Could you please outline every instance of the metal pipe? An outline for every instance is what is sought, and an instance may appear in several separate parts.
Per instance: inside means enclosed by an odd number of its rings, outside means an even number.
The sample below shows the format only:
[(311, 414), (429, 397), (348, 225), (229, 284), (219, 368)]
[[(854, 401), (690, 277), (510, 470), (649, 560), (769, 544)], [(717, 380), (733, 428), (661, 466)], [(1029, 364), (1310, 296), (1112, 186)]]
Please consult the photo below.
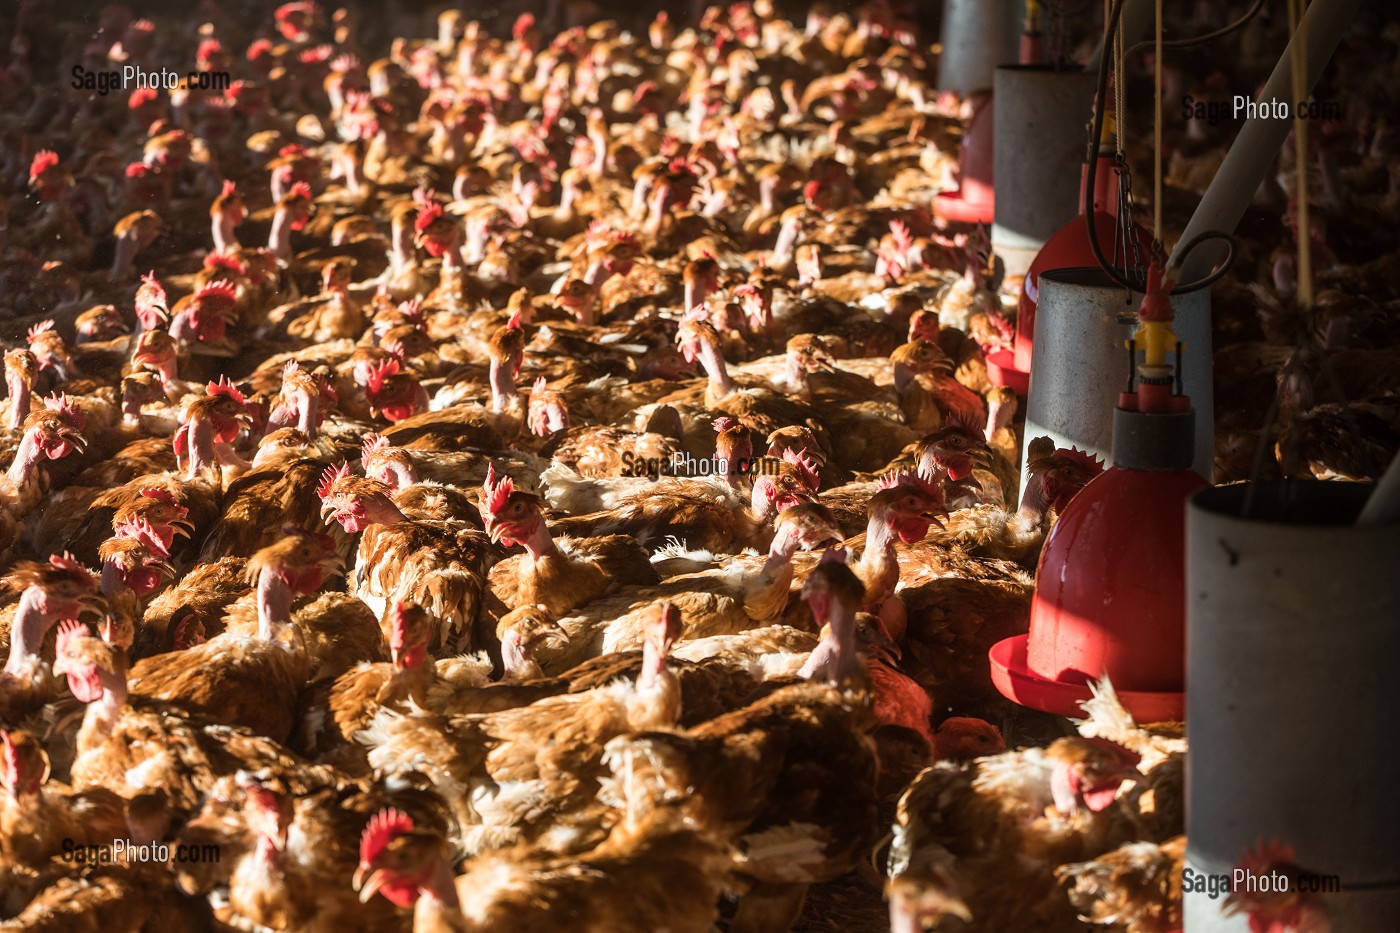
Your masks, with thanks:
[[(1176, 277), (1180, 281), (1194, 281), (1205, 275), (1221, 258), (1224, 248), (1218, 241), (1207, 241), (1183, 257), (1181, 247), (1207, 231), (1233, 232), (1269, 171), (1292, 126), (1292, 119), (1254, 118), (1245, 122), (1187, 226), (1169, 260), (1168, 268), (1182, 264)], [(1299, 32), (1306, 32), (1307, 72), (1304, 85), (1310, 94), (1358, 9), (1361, 0), (1314, 0), (1307, 10)], [(1260, 103), (1277, 100), (1290, 102), (1290, 113), (1293, 99), (1291, 59), (1292, 42), (1297, 40), (1296, 34), (1276, 65), (1259, 98)]]
[(1400, 454), (1398, 454), (1381, 477), (1357, 520), (1357, 525), (1370, 525), (1387, 524), (1400, 522)]

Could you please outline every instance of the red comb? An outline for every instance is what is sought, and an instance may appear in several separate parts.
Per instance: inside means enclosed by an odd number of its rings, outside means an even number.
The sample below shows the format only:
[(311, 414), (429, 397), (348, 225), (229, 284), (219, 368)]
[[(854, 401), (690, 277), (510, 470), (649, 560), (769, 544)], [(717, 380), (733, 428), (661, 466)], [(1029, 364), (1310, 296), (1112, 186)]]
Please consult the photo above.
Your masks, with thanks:
[(482, 490), (482, 499), (486, 504), (488, 513), (493, 514), (503, 511), (514, 490), (513, 479), (508, 475), (504, 475), (497, 481), (493, 464), (488, 466), (488, 472), (484, 480)]
[(732, 417), (726, 416), (721, 416), (714, 419), (712, 423), (712, 427), (717, 433), (721, 433), (739, 426), (739, 422)]
[(236, 289), (229, 281), (222, 279), (204, 284), (194, 295), (196, 300), (212, 297), (222, 297), (234, 302), (236, 296)]
[(130, 93), (128, 100), (128, 105), (129, 109), (137, 109), (154, 100), (157, 96), (157, 92), (154, 88), (148, 87), (138, 87)]
[(156, 500), (173, 505), (177, 504), (176, 500), (172, 493), (166, 489), (155, 487), (149, 487), (140, 489), (140, 495), (145, 498)]
[(397, 358), (389, 357), (379, 363), (371, 366), (368, 375), (368, 388), (371, 393), (378, 393), (382, 388), (385, 379), (401, 372), (401, 366)]
[(313, 2), (289, 2), (278, 7), (274, 13), (275, 19), (280, 22), (285, 20), (298, 13), (308, 15), (314, 14), (317, 8)]
[(237, 195), (237, 187), (235, 181), (226, 179), (223, 183), (221, 191), (221, 196), (227, 197)]
[(53, 320), (49, 319), (31, 326), (28, 331), (27, 342), (31, 343), (41, 334), (48, 332), (53, 331), (55, 326)]
[(1278, 866), (1294, 864), (1297, 855), (1293, 847), (1276, 838), (1268, 841), (1261, 838), (1254, 845), (1243, 853), (1237, 867), (1247, 872), (1258, 875), (1266, 874)]
[(984, 425), (975, 412), (968, 410), (953, 411), (947, 420), (947, 427), (957, 428), (977, 436), (978, 440), (982, 441)]
[(420, 234), (443, 216), (443, 210), (440, 204), (432, 200), (420, 202), (418, 215), (415, 221), (415, 230)]
[(517, 308), (512, 314), (505, 326), (509, 329), (519, 330), (522, 328), (521, 319), (521, 311)]
[(214, 38), (205, 38), (200, 44), (197, 49), (196, 57), (197, 61), (204, 59), (222, 50), (222, 46), (218, 39)]
[(245, 264), (231, 255), (210, 252), (203, 261), (203, 268), (208, 270), (221, 269), (240, 275), (245, 275), (247, 270)]
[(829, 547), (824, 552), (819, 562), (821, 564), (845, 564), (848, 556), (846, 549), (843, 545)]
[(55, 393), (44, 399), (45, 406), (71, 422), (81, 431), (85, 426), (85, 416), (81, 409), (72, 398), (65, 394)]
[(425, 325), (426, 319), (419, 300), (416, 296), (399, 304), (398, 311), (407, 321), (421, 328)]
[(908, 227), (903, 221), (895, 219), (890, 222), (890, 232), (896, 246), (901, 252), (906, 252), (912, 244), (913, 240)]
[(547, 391), (547, 382), (544, 376), (539, 376), (532, 385), (531, 390), (531, 394), (542, 393)]
[(49, 561), (52, 566), (58, 569), (78, 574), (90, 580), (92, 575), (70, 552), (66, 551), (60, 554), (51, 555)]
[(513, 38), (520, 42), (527, 31), (534, 27), (535, 23), (535, 18), (533, 14), (527, 12), (521, 14), (516, 20), (513, 26), (512, 31)]
[(913, 475), (910, 471), (904, 470), (895, 470), (887, 473), (880, 477), (877, 483), (877, 490), (883, 490), (895, 488), (905, 484), (913, 479)]
[(58, 654), (63, 654), (66, 643), (74, 637), (90, 637), (91, 633), (86, 624), (74, 619), (65, 619), (59, 623), (57, 631), (56, 649)]
[(394, 838), (412, 831), (414, 827), (412, 819), (405, 813), (392, 807), (387, 807), (371, 818), (362, 835), (360, 850), (360, 859), (362, 864), (371, 863)]
[(317, 489), (318, 497), (324, 500), (329, 496), (332, 488), (338, 480), (349, 477), (351, 473), (347, 462), (343, 462), (336, 466), (327, 466), (322, 474), (321, 481)]
[(229, 380), (227, 376), (220, 376), (219, 380), (207, 384), (206, 388), (207, 394), (211, 397), (226, 396), (241, 405), (245, 404), (246, 400), (242, 393)]
[(134, 162), (127, 165), (125, 169), (125, 175), (129, 178), (140, 178), (151, 172), (152, 168), (143, 162)]
[(298, 181), (292, 187), (285, 198), (299, 199), (305, 199), (310, 200), (312, 196), (311, 188), (305, 181)]
[(389, 440), (381, 435), (377, 434), (368, 434), (363, 441), (363, 447), (362, 460), (382, 451), (387, 450), (390, 446)]
[(1058, 448), (1053, 455), (1069, 460), (1082, 466), (1087, 470), (1095, 475), (1104, 472), (1103, 461), (1098, 457), (1076, 447), (1066, 448)]
[(797, 470), (808, 489), (814, 492), (818, 490), (820, 485), (820, 477), (818, 468), (814, 461), (809, 458), (805, 451), (800, 451), (795, 448), (789, 447), (783, 451), (782, 458)]
[(59, 157), (54, 151), (45, 149), (39, 151), (35, 154), (31, 163), (29, 175), (31, 182), (50, 169), (58, 165)]

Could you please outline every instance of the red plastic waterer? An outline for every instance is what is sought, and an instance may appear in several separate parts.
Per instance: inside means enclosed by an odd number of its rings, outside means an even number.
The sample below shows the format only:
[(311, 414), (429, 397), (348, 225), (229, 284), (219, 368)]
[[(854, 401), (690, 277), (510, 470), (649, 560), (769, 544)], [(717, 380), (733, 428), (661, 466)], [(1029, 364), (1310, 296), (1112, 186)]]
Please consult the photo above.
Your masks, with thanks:
[[(1083, 211), (1083, 187), (1087, 182), (1087, 164), (1081, 173), (1081, 212), (1053, 234), (1036, 255), (1025, 274), (1019, 298), (1014, 349), (997, 351), (987, 357), (988, 374), (994, 383), (1011, 388), (1023, 397), (1027, 394), (1032, 360), (1035, 319), (1037, 311), (1039, 274), (1047, 270), (1096, 266), (1097, 261), (1089, 241)], [(1096, 170), (1093, 220), (1099, 242), (1106, 246), (1119, 243), (1117, 204), (1117, 174), (1112, 156), (1101, 152)], [(1129, 227), (1133, 248), (1142, 256), (1150, 255), (1151, 235), (1138, 224)]]
[(1020, 704), (1063, 716), (1082, 718), (1079, 702), (1090, 699), (1089, 681), (1110, 677), (1123, 704), (1139, 722), (1182, 721), (1185, 716), (1185, 508), (1187, 498), (1207, 482), (1191, 469), (1194, 452), (1194, 415), (1188, 397), (1173, 393), (1173, 368), (1163, 359), (1176, 343), (1170, 329), (1170, 302), (1159, 282), (1152, 282), (1141, 312), (1136, 346), (1145, 350), (1146, 361), (1138, 366), (1136, 391), (1123, 392), (1114, 416), (1113, 467), (1093, 480), (1071, 501), (1048, 536), (1039, 560), (1028, 634), (1000, 641), (990, 652), (992, 679), (1001, 693)]
[(959, 161), (960, 169), (959, 190), (937, 194), (933, 202), (934, 214), (945, 220), (971, 224), (991, 224), (995, 219), (993, 177), (994, 151), (994, 123), (993, 100), (990, 95), (977, 105), (970, 118), (964, 138)]

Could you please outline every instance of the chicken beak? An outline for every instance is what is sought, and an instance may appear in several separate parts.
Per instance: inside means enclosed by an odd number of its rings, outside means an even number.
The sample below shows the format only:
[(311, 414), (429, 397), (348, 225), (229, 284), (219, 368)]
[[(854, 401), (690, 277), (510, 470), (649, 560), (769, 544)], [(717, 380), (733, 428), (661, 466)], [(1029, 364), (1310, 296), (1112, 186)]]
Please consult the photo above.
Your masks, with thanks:
[(984, 467), (991, 468), (994, 462), (992, 453), (989, 448), (981, 447), (977, 447), (969, 450), (969, 455), (975, 462)]
[(555, 647), (562, 647), (566, 645), (570, 642), (570, 636), (566, 630), (556, 624), (550, 628), (545, 630), (543, 637), (545, 643)]
[(187, 518), (178, 518), (173, 520), (168, 523), (174, 534), (180, 536), (189, 538), (194, 526), (193, 522)]
[(372, 870), (369, 865), (361, 863), (357, 868), (352, 880), (353, 887), (359, 892), (360, 901), (365, 904), (374, 896), (387, 880), (382, 870)]

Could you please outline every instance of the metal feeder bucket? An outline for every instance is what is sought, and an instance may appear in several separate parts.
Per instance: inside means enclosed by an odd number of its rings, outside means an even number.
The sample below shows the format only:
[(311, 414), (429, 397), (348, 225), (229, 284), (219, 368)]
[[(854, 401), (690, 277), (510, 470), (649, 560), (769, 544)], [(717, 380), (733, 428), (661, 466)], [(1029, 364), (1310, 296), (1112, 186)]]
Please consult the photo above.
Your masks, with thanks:
[[(1116, 286), (1097, 268), (1047, 270), (1039, 276), (1040, 290), (1022, 457), (1024, 463), (1030, 441), (1039, 436), (1050, 436), (1058, 446), (1075, 447), (1102, 458), (1107, 466), (1112, 464), (1113, 421), (1120, 394), (1127, 386), (1129, 367), (1126, 341), (1132, 336), (1143, 294)], [(1175, 320), (1172, 327), (1183, 343), (1184, 393), (1190, 397), (1196, 414), (1192, 468), (1209, 482), (1213, 469), (1213, 401), (1209, 293), (1205, 289), (1172, 298)], [(1027, 480), (1023, 471), (1021, 492)]]
[(941, 38), (942, 51), (938, 61), (937, 84), (938, 90), (955, 92), (965, 97), (972, 91), (992, 89), (994, 70), (1001, 65), (1018, 59), (1021, 0), (946, 0)]
[(995, 218), (991, 241), (1009, 276), (1023, 275), (1047, 239), (1079, 213), (1084, 141), (1084, 121), (1090, 112), (1096, 77), (1081, 70), (1056, 70), (1048, 66), (1004, 65), (995, 69), (995, 139), (994, 176), (996, 188)]
[(1400, 658), (1400, 525), (1353, 525), (1372, 484), (1294, 481), (1257, 484), (1250, 519), (1240, 518), (1248, 483), (1207, 489), (1192, 496), (1187, 512), (1188, 826), (1186, 925), (1194, 933), (1249, 933), (1247, 918), (1220, 912), (1228, 892), (1215, 896), (1192, 888), (1196, 878), (1232, 876), (1244, 852), (1265, 839), (1293, 847), (1295, 865), (1310, 877), (1309, 886), (1327, 891), (1334, 878), (1342, 890), (1312, 895), (1337, 933), (1393, 933), (1400, 922), (1400, 812), (1394, 796), (1400, 787), (1400, 680), (1394, 671)]

